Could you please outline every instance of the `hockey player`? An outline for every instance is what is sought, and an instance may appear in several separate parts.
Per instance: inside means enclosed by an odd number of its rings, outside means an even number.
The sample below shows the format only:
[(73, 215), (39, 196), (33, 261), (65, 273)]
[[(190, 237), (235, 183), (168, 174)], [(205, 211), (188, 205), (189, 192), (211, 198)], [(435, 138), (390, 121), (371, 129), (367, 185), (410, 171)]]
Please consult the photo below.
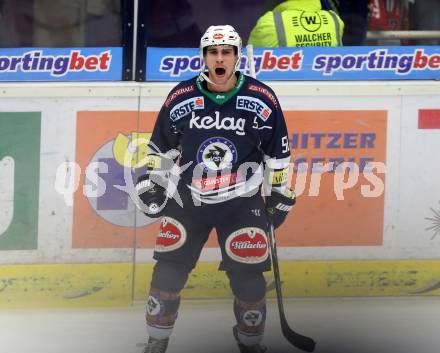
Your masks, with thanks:
[[(266, 317), (265, 291), (266, 287), (263, 271), (271, 270), (267, 234), (269, 221), (276, 227), (282, 223), (295, 202), (295, 196), (286, 185), (290, 151), (285, 121), (278, 99), (268, 86), (238, 71), (242, 47), (241, 38), (231, 25), (210, 26), (200, 40), (200, 52), (204, 65), (200, 75), (177, 85), (170, 93), (160, 111), (151, 137), (147, 173), (138, 180), (136, 187), (145, 212), (151, 217), (162, 217), (159, 234), (157, 235), (154, 257), (157, 261), (152, 277), (146, 312), (147, 329), (149, 337), (144, 353), (164, 353), (177, 316), (181, 292), (191, 271), (194, 267), (211, 230), (216, 229), (222, 256), (220, 270), (226, 271), (234, 297), (233, 310), (238, 324), (232, 328), (241, 353), (259, 353), (267, 350), (261, 345)], [(179, 177), (175, 178), (176, 163), (180, 166)], [(261, 195), (262, 185), (266, 196)]]

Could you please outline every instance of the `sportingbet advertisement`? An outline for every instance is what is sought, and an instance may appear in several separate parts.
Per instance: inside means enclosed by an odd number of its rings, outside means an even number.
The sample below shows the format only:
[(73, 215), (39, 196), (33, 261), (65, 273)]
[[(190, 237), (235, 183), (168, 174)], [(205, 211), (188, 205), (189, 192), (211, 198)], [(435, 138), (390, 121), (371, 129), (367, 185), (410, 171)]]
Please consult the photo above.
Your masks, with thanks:
[[(258, 79), (263, 80), (423, 80), (440, 80), (440, 46), (424, 46), (366, 47), (318, 47), (284, 48), (254, 48), (254, 57), (255, 71)], [(178, 81), (190, 78), (198, 73), (201, 68), (201, 58), (197, 49), (181, 48), (147, 48), (146, 75), (146, 81)], [(245, 54), (241, 58), (239, 69), (247, 73), (248, 67), (248, 58), (244, 49)]]
[(0, 81), (117, 81), (122, 80), (122, 48), (114, 47), (107, 48), (22, 48), (0, 49)]

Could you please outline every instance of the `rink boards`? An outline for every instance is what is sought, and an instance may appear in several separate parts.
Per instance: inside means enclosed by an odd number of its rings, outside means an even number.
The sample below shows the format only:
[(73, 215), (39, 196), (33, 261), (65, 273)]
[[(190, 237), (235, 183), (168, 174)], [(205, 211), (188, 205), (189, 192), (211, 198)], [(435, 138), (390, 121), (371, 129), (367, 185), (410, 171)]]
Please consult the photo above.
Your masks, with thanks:
[[(144, 263), (136, 265), (135, 280), (133, 289), (133, 265), (129, 263), (105, 263), (101, 264), (71, 264), (1, 265), (0, 300), (0, 308), (47, 307), (77, 307), (120, 306), (131, 305), (133, 301), (144, 301), (149, 284), (153, 265)], [(335, 261), (307, 261), (301, 262), (283, 261), (280, 268), (284, 296), (289, 297), (355, 297), (378, 296), (438, 296), (440, 287), (440, 260), (387, 260)], [(232, 298), (225, 273), (217, 271), (218, 264), (214, 262), (201, 262), (191, 274), (188, 282), (182, 293), (183, 299), (209, 299)], [(265, 272), (268, 298), (276, 296), (272, 272)]]
[[(290, 180), (298, 195), (298, 203), (286, 222), (277, 232), (285, 296), (343, 296), (438, 295), (440, 291), (440, 169), (437, 153), (440, 149), (440, 85), (435, 82), (410, 82), (292, 83), (270, 83), (277, 93), (286, 116), (292, 153)], [(136, 172), (136, 153), (131, 150), (130, 142), (149, 140), (156, 114), (173, 84), (94, 83), (90, 84), (6, 84), (1, 87), (0, 134), (0, 307), (124, 305), (144, 298), (152, 265), (152, 249), (159, 224), (137, 212), (129, 196), (130, 176)], [(230, 296), (225, 275), (216, 271), (220, 257), (213, 233), (185, 290), (184, 296), (195, 298), (215, 298)], [(337, 171), (344, 165), (353, 167), (348, 175)], [(271, 294), (271, 273), (266, 273)]]

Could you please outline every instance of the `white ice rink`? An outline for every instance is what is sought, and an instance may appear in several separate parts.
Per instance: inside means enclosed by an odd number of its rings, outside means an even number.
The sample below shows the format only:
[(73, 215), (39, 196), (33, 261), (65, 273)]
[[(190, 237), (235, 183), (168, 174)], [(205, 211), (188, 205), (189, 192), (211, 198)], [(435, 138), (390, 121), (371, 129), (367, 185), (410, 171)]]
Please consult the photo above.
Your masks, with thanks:
[[(285, 301), (287, 318), (292, 328), (304, 334), (311, 336), (318, 342), (316, 353), (440, 353), (440, 298), (432, 297), (419, 298), (367, 298), (325, 299), (291, 299)], [(138, 353), (143, 350), (138, 345), (146, 339), (144, 320), (144, 304), (139, 304), (132, 307), (120, 308), (28, 310), (0, 310), (0, 353)], [(239, 352), (231, 333), (234, 320), (230, 300), (214, 301), (182, 301), (180, 313), (167, 353), (206, 352), (212, 353)], [(280, 329), (276, 302), (271, 299), (268, 303), (268, 316), (265, 343), (268, 347), (268, 353), (299, 352), (283, 338)]]

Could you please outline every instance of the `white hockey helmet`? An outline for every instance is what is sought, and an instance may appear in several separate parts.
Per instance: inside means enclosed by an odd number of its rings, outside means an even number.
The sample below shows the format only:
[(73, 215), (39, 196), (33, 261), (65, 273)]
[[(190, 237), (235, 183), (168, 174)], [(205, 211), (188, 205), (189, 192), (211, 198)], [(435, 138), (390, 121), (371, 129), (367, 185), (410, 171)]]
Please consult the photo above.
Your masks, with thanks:
[(234, 28), (230, 25), (220, 25), (216, 26), (210, 26), (206, 31), (201, 38), (200, 43), (200, 55), (203, 59), (203, 54), (204, 48), (214, 45), (230, 45), (236, 47), (237, 51), (238, 57), (241, 57), (242, 46), (242, 42), (241, 38)]

